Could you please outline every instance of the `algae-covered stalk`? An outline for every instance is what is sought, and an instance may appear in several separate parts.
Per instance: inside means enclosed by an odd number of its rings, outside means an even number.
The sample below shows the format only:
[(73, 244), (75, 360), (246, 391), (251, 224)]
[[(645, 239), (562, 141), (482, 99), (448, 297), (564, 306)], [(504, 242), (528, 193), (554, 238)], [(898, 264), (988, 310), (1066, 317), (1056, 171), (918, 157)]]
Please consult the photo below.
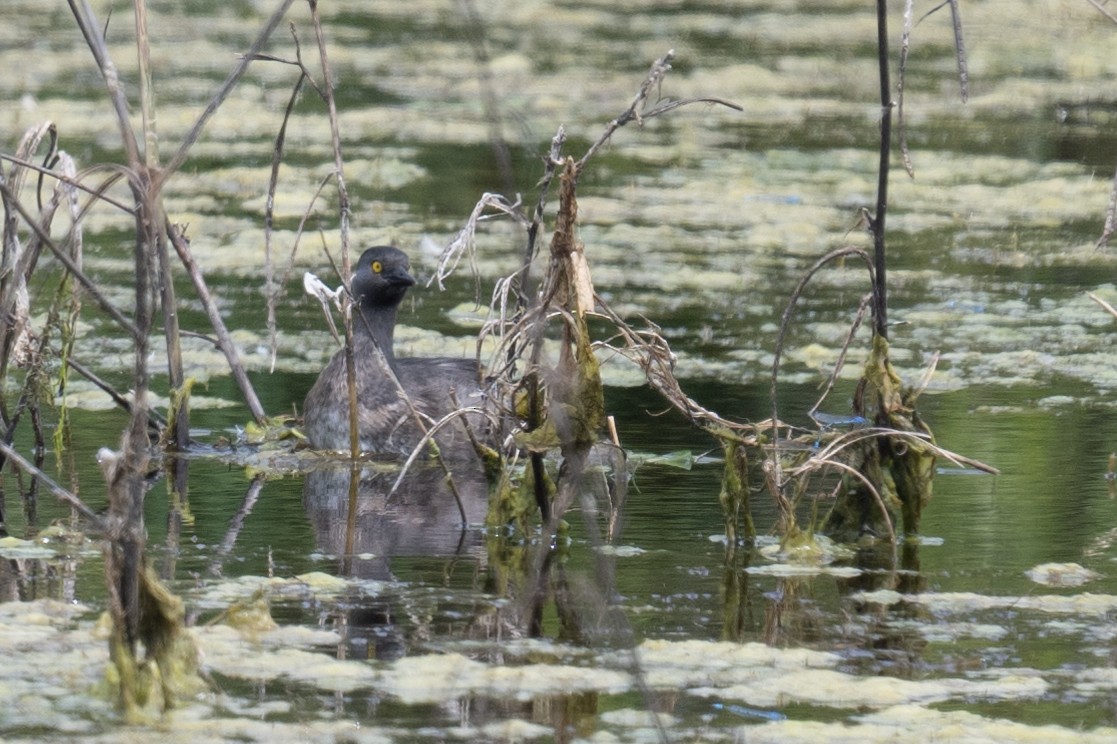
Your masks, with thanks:
[[(161, 680), (163, 709), (175, 704), (167, 682), (178, 662), (170, 657), (183, 624), (181, 611), (174, 611), (172, 599), (148, 573), (145, 556), (144, 502), (150, 458), (149, 424), (149, 341), (154, 318), (153, 282), (158, 275), (172, 388), (181, 391), (185, 385), (178, 342), (177, 307), (173, 292), (162, 192), (167, 181), (182, 164), (200, 132), (274, 28), (290, 0), (271, 18), (252, 48), (216, 94), (166, 166), (160, 167), (156, 149), (155, 114), (144, 0), (135, 1), (135, 23), (140, 72), (140, 92), (143, 117), (143, 148), (139, 143), (129, 117), (130, 106), (98, 22), (87, 2), (69, 0), (69, 5), (107, 87), (127, 161), (124, 169), (132, 195), (135, 225), (134, 260), (135, 301), (131, 324), (134, 360), (132, 378), (133, 399), (120, 455), (104, 457), (109, 486), (109, 509), (104, 523), (107, 534), (105, 567), (109, 596), (109, 611), (113, 621), (110, 649), (119, 684), (119, 701), (129, 718), (141, 715), (154, 683), (142, 673), (148, 660), (156, 665), (155, 677)], [(184, 406), (175, 412), (176, 430), (169, 438), (178, 447), (186, 443), (188, 423)], [(142, 642), (148, 659), (138, 662), (137, 649)]]

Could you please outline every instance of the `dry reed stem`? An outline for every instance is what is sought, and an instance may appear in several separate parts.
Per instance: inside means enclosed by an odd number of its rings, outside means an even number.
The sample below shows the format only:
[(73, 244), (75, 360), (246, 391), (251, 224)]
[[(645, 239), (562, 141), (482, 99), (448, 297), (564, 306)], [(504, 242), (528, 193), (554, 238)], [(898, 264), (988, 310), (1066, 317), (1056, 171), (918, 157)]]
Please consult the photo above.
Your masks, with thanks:
[(11, 204), (40, 241), (50, 250), (56, 260), (80, 282), (83, 288), (112, 319), (135, 340), (139, 337), (140, 331), (136, 325), (122, 314), (101, 292), (97, 286), (51, 238), (49, 234), (39, 223), (11, 193), (5, 184), (0, 183), (0, 192)]
[(1115, 318), (1117, 318), (1117, 308), (1115, 308), (1109, 303), (1092, 292), (1087, 291), (1086, 293), (1088, 297), (1103, 308), (1107, 312)]
[(181, 229), (167, 221), (165, 226), (166, 232), (192, 282), (216, 335), (216, 344), (225, 357), (233, 377), (240, 390), (253, 417), (258, 424), (264, 424), (267, 418), (266, 413), (248, 377), (236, 347), (226, 327), (215, 302), (210, 293), (200, 269), (197, 265), (190, 250), (189, 242)]
[(952, 28), (954, 37), (956, 58), (960, 89), (961, 103), (967, 103), (969, 94), (968, 75), (968, 65), (963, 33), (960, 9), (958, 0), (948, 0), (951, 11)]
[[(274, 372), (277, 359), (278, 333), (276, 314), (278, 301), (288, 276), (298, 242), (298, 235), (292, 248), (292, 258), (284, 271), (284, 283), (276, 284), (274, 280), (273, 241), (275, 195), (278, 187), (279, 173), (286, 140), (287, 128), (304, 83), (308, 81), (318, 91), (309, 71), (302, 63), (300, 43), (295, 25), (289, 22), (289, 29), (295, 46), (296, 62), (292, 63), (268, 56), (258, 57), (290, 64), (295, 64), (301, 71), (289, 97), (274, 145), (264, 212), (265, 286), (267, 318), (266, 325), (268, 330), (271, 361), (269, 371)], [(337, 335), (331, 320), (331, 330), (336, 341)], [(300, 235), (303, 226), (300, 222)]]
[[(342, 279), (348, 291), (352, 273), (350, 249), (350, 202), (345, 178), (336, 100), (333, 91), (333, 80), (325, 38), (318, 9), (318, 0), (308, 0), (323, 79), (322, 90), (325, 97), (330, 128), (331, 147), (334, 158), (334, 176), (338, 195), (339, 231), (341, 245)], [(346, 374), (349, 403), (350, 455), (353, 460), (360, 456), (360, 440), (355, 362), (354, 358), (352, 324), (352, 293), (347, 291), (348, 304), (344, 316), (346, 344), (345, 348)]]
[(185, 163), (191, 148), (200, 136), (205, 126), (247, 70), (248, 66), (257, 56), (295, 0), (282, 0), (261, 28), (249, 49), (212, 97), (181, 143), (175, 154), (161, 170), (156, 185), (161, 188), (164, 182)]
[(898, 67), (897, 94), (897, 119), (901, 156), (904, 167), (909, 176), (914, 178), (914, 169), (907, 141), (907, 125), (905, 113), (905, 101), (907, 62), (910, 50), (911, 34), (913, 23), (913, 10), (914, 0), (905, 0), (903, 16), (903, 27)]
[[(431, 424), (429, 428), (424, 427), (425, 431), (422, 437), (412, 450), (387, 495), (389, 499), (394, 495), (403, 482), (410, 469), (421, 455), (425, 452), (427, 445), (431, 443), (439, 430), (452, 423), (458, 418), (471, 414), (479, 414), (488, 417), (492, 420), (492, 413), (480, 407), (471, 406), (462, 408), (457, 408)], [(437, 458), (447, 477), (446, 481), (455, 500), (463, 526), (468, 522), (461, 496), (454, 480), (452, 471), (441, 455)], [(480, 448), (467, 421), (463, 422), (475, 451)]]
[(0, 439), (0, 452), (15, 465), (29, 474), (44, 485), (62, 501), (79, 513), (89, 524), (92, 529), (103, 534), (108, 530), (101, 515), (89, 507), (78, 497), (70, 491), (57, 483), (47, 474), (27, 460), (11, 445)]
[[(807, 284), (819, 270), (832, 261), (849, 256), (860, 258), (866, 265), (869, 272), (870, 280), (875, 287), (874, 274), (874, 264), (865, 251), (851, 246), (847, 246), (830, 251), (818, 259), (800, 279), (792, 293), (782, 315), (773, 358), (770, 388), (771, 416), (770, 420), (772, 425), (771, 436), (773, 442), (778, 441), (778, 415), (777, 386), (780, 362), (785, 338), (795, 306)], [(785, 516), (793, 516), (790, 503), (783, 493), (782, 473), (778, 460), (774, 457), (772, 466), (771, 481), (776, 487), (773, 495)], [(878, 297), (874, 291), (874, 298)]]
[(1095, 0), (1087, 0), (1090, 4), (1112, 22), (1117, 23), (1117, 14), (1115, 14), (1105, 7), (1106, 3)]
[(854, 319), (839, 351), (832, 371), (825, 385), (822, 393), (814, 405), (806, 414), (813, 420), (815, 414), (834, 386), (844, 366), (846, 356), (853, 339), (861, 325), (871, 303), (871, 294), (862, 297)]
[(669, 70), (675, 53), (672, 48), (665, 55), (654, 62), (630, 105), (617, 117), (607, 124), (603, 133), (591, 146), (577, 163), (576, 174), (580, 172), (587, 162), (611, 137), (616, 130), (632, 121), (636, 121), (641, 127), (644, 121), (683, 106), (695, 103), (707, 103), (721, 105), (739, 111), (744, 109), (739, 105), (723, 99), (710, 97), (703, 97), (681, 100), (669, 100), (650, 110), (644, 110), (653, 89), (658, 89)]
[[(551, 141), (550, 149), (544, 159), (544, 173), (538, 184), (539, 194), (535, 209), (527, 233), (527, 239), (522, 261), (522, 268), (518, 275), (519, 279), (513, 280), (513, 289), (517, 296), (517, 308), (520, 313), (525, 309), (531, 292), (530, 281), (530, 268), (536, 256), (537, 237), (543, 221), (548, 193), (557, 168), (562, 162), (562, 150), (566, 140), (565, 128), (560, 125)], [(506, 317), (502, 308), (501, 317)]]
[[(76, 175), (72, 176), (60, 173), (50, 167), (33, 163), (17, 156), (0, 153), (0, 160), (5, 160), (26, 169), (33, 170), (40, 174), (40, 181), (46, 177), (52, 178), (67, 185), (92, 195), (96, 201), (109, 204), (129, 214), (133, 214), (133, 207), (110, 196), (106, 192), (109, 187), (124, 174), (118, 172), (111, 175), (109, 181), (96, 188), (85, 185)], [(83, 213), (89, 209), (89, 204), (83, 209)], [(95, 169), (86, 169), (87, 172)]]

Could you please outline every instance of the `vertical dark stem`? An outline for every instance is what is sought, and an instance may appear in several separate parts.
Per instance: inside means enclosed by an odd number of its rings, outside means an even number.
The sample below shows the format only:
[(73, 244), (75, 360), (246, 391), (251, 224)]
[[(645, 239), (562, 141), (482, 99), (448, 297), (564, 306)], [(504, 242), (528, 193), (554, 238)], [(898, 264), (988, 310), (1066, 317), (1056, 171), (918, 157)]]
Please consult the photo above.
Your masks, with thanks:
[(539, 231), (543, 223), (547, 197), (557, 166), (561, 164), (560, 158), (566, 138), (565, 130), (561, 125), (552, 140), (548, 155), (544, 159), (544, 174), (539, 183), (539, 196), (532, 221), (527, 232), (527, 241), (524, 252), (521, 271), (516, 278), (517, 312), (522, 313), (529, 305), (528, 293), (531, 292), (530, 267), (536, 255), (536, 244)]
[(134, 656), (140, 621), (140, 575), (143, 569), (145, 534), (143, 507), (149, 458), (148, 419), (148, 394), (150, 378), (147, 362), (150, 347), (149, 338), (152, 321), (152, 282), (154, 246), (158, 229), (152, 221), (151, 184), (145, 174), (131, 183), (136, 206), (135, 281), (135, 323), (140, 332), (135, 341), (132, 388), (134, 399), (129, 424), (125, 432), (119, 466), (111, 476), (109, 486), (110, 502), (108, 511), (109, 537), (106, 564), (116, 634), (124, 649)]
[(880, 158), (878, 178), (878, 187), (875, 216), (869, 222), (874, 241), (874, 281), (873, 288), (874, 332), (882, 338), (887, 338), (886, 263), (885, 258), (885, 233), (891, 138), (892, 111), (887, 20), (887, 0), (877, 0), (878, 51), (881, 105), (880, 142)]
[[(169, 381), (172, 391), (183, 391), (185, 383), (177, 309), (177, 303), (173, 280), (172, 267), (165, 229), (161, 223), (155, 237), (156, 242), (153, 246), (157, 261), (158, 286), (163, 317)], [(184, 396), (173, 419), (173, 430), (167, 431), (167, 442), (170, 449), (181, 449), (189, 443), (189, 408), (188, 401)], [(158, 195), (152, 195), (152, 207), (160, 205)]]
[[(337, 184), (339, 205), (339, 230), (341, 243), (342, 279), (348, 290), (352, 275), (350, 248), (350, 204), (346, 183), (336, 102), (333, 92), (334, 86), (318, 10), (318, 0), (308, 0), (323, 74), (322, 90), (327, 104), (331, 135), (332, 150), (334, 155), (334, 175)], [(349, 403), (350, 455), (355, 460), (360, 453), (356, 382), (352, 343), (352, 313), (348, 312), (345, 318), (346, 340), (345, 354)]]

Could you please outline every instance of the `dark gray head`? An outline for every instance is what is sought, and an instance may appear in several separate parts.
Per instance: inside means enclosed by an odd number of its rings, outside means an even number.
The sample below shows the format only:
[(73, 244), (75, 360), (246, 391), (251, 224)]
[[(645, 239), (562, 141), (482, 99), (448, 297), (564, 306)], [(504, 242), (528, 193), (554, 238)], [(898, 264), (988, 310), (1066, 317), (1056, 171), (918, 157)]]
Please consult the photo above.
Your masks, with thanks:
[(376, 246), (364, 251), (356, 264), (351, 282), (353, 296), (358, 305), (369, 309), (382, 308), (393, 308), (399, 305), (408, 290), (416, 281), (409, 272), (409, 260), (406, 254), (397, 248), (388, 246)]

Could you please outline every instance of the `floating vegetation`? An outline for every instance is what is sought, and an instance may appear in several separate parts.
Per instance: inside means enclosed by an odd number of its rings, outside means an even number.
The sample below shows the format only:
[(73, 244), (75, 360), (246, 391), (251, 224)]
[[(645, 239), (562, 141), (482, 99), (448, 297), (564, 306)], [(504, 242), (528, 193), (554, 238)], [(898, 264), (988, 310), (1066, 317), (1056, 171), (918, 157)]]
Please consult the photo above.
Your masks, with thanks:
[[(628, 2), (592, 8), (546, 7), (547, 24), (534, 3), (502, 9), (500, 18), (464, 24), (480, 69), (468, 66), (462, 29), (430, 3), (372, 9), (353, 1), (322, 4), (331, 65), (304, 67), (298, 39), (264, 53), (236, 24), (245, 8), (157, 8), (154, 57), (119, 52), (122, 24), (84, 23), (97, 61), (57, 37), (58, 14), (15, 0), (11, 24), (0, 30), (10, 130), (27, 132), (5, 158), (4, 271), (0, 273), (6, 526), (27, 523), (22, 538), (0, 536), (5, 598), (60, 597), (1, 604), (3, 737), (116, 741), (615, 738), (624, 740), (931, 738), (945, 728), (985, 740), (1109, 740), (1103, 704), (1115, 686), (1106, 668), (1081, 668), (1111, 637), (1110, 535), (1093, 536), (1082, 562), (1027, 566), (1046, 558), (1029, 549), (1001, 595), (927, 590), (918, 549), (959, 544), (903, 533), (918, 529), (933, 472), (989, 472), (940, 448), (914, 406), (921, 392), (972, 395), (972, 426), (937, 432), (940, 443), (975, 445), (1018, 463), (1040, 452), (1055, 459), (1073, 433), (1057, 417), (1078, 417), (1117, 387), (1110, 348), (1117, 335), (1081, 291), (1114, 257), (1098, 250), (1082, 226), (1096, 222), (1113, 158), (1084, 151), (1078, 131), (1113, 120), (1090, 91), (1112, 78), (1111, 39), (1063, 2), (1060, 16), (1076, 43), (1031, 33), (984, 39), (967, 67), (977, 80), (965, 117), (941, 105), (940, 82), (915, 74), (905, 101), (918, 179), (891, 188), (890, 233), (914, 249), (889, 269), (889, 290), (899, 300), (864, 349), (848, 316), (867, 286), (857, 253), (884, 232), (882, 212), (856, 219), (877, 184), (873, 154), (855, 145), (873, 134), (867, 79), (855, 59), (873, 27), (866, 13), (778, 13), (740, 7), (648, 15)], [(459, 303), (437, 330), (401, 328), (400, 341), (412, 352), (480, 354), (508, 385), (499, 405), (531, 424), (504, 454), (502, 474), (520, 483), (484, 531), (486, 483), (449, 516), (423, 499), (447, 473), (418, 466), (406, 479), (398, 468), (362, 459), (359, 468), (295, 449), (288, 374), (263, 398), (251, 390), (267, 370), (301, 374), (320, 368), (330, 342), (302, 303), (281, 301), (292, 268), (342, 254), (350, 241), (453, 242), (474, 189), (489, 177), (477, 164), (511, 151), (507, 198), (492, 197), (471, 226), (470, 264), (486, 279), (502, 275), (492, 313)], [(649, 383), (703, 436), (714, 440), (712, 455), (690, 441), (669, 455), (626, 456), (613, 429), (608, 387)], [(732, 380), (734, 392), (779, 368), (780, 396), (789, 386), (823, 382), (825, 406), (782, 405), (768, 420), (752, 396), (720, 398), (705, 381)], [(75, 421), (128, 422), (119, 453), (104, 449), (105, 486), (73, 467)], [(686, 49), (665, 85), (669, 57), (652, 69), (632, 106), (601, 135), (662, 41), (635, 37), (637, 50), (618, 59), (615, 29), (661, 36), (668, 16)], [(514, 197), (539, 134), (567, 121), (566, 142), (544, 160), (544, 183), (534, 213)], [(684, 101), (662, 98), (665, 89), (747, 97), (746, 112), (662, 117)], [(237, 405), (241, 429), (211, 449), (189, 444), (198, 412)], [(1038, 626), (1038, 633), (1089, 640), (1063, 668), (1027, 660), (1032, 638), (1015, 639)], [(839, 245), (851, 248), (814, 275), (786, 336), (774, 318), (805, 265)], [(641, 543), (619, 537), (634, 490), (637, 507), (670, 526)], [(559, 216), (551, 251), (523, 260), (502, 248)], [(671, 468), (648, 479), (658, 492), (686, 475), (705, 485), (661, 503), (641, 493), (636, 468)], [(724, 534), (703, 542), (717, 514), (703, 512), (699, 525), (681, 516), (696, 503), (717, 507), (710, 462), (721, 470)], [(1046, 445), (1016, 449), (991, 418), (1034, 424)], [(88, 591), (92, 546), (109, 545), (108, 597)], [(1041, 143), (971, 124), (970, 118), (1004, 115), (1012, 127), (1044, 128)], [(233, 486), (216, 496), (212, 480), (193, 480), (186, 467), (230, 463)], [(933, 44), (962, 44), (942, 12), (914, 29)], [(983, 28), (1003, 23), (1003, 4), (966, 10)], [(114, 106), (89, 98), (89, 74), (106, 75)], [(40, 530), (38, 489), (65, 501)], [(1030, 9), (1012, 11), (1014, 21), (1031, 30), (1051, 19)], [(148, 77), (154, 63), (162, 90), (156, 132)], [(295, 560), (277, 546), (281, 533), (302, 528)], [(212, 97), (232, 65), (253, 74)], [(1075, 470), (1089, 468), (1089, 442), (1073, 442)], [(625, 120), (646, 132), (603, 145)], [(206, 337), (181, 336), (176, 324), (213, 327)], [(1004, 521), (987, 482), (972, 487)], [(1028, 725), (1058, 706), (1060, 726)], [(208, 291), (215, 274), (249, 281)], [(142, 722), (122, 731), (113, 704), (122, 700), (126, 718)], [(106, 692), (103, 670), (116, 657), (114, 692)], [(1024, 579), (1068, 594), (1031, 595)], [(212, 392), (189, 394), (191, 379), (211, 380)], [(184, 607), (147, 570), (187, 597)], [(594, 143), (580, 162), (565, 150)], [(266, 572), (226, 582), (222, 572)], [(485, 328), (480, 347), (462, 328)], [(276, 158), (270, 189), (261, 164)], [(166, 533), (165, 544), (146, 545), (146, 535)], [(92, 619), (109, 605), (115, 624)]]
[(1099, 578), (1099, 574), (1076, 563), (1046, 563), (1034, 567), (1025, 573), (1033, 581), (1041, 585), (1051, 587), (1077, 587)]

